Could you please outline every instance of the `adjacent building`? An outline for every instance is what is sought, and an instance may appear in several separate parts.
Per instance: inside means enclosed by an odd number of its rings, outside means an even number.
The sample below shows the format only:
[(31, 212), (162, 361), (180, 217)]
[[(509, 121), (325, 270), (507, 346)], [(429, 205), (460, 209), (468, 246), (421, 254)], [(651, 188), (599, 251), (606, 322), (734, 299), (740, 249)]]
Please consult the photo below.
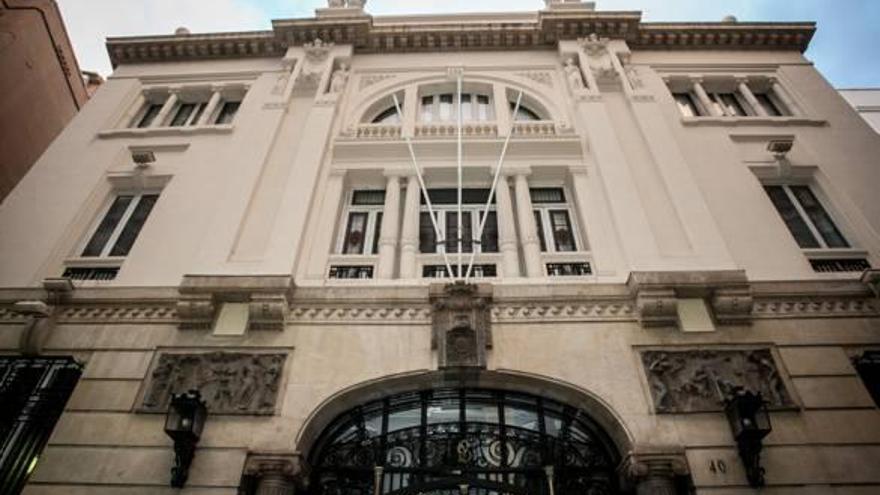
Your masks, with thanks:
[(360, 0), (333, 0), (312, 18), (275, 20), (269, 31), (111, 38), (106, 43), (115, 71), (0, 207), (0, 403), (4, 404), (0, 472), (4, 485), (31, 495), (176, 493), (357, 495), (454, 494), (869, 494), (880, 490), (880, 305), (876, 267), (880, 264), (880, 139), (803, 55), (817, 27), (812, 23), (648, 23), (639, 12), (597, 11), (591, 2), (549, 1), (539, 12), (371, 17)]
[(6, 197), (50, 144), (60, 133), (89, 98), (59, 10), (54, 0), (5, 0), (0, 5), (0, 65), (3, 75), (0, 79), (0, 150), (0, 202)]
[(839, 92), (844, 99), (853, 106), (856, 110), (869, 124), (876, 132), (880, 132), (880, 89), (874, 88), (852, 88), (850, 89), (840, 89)]

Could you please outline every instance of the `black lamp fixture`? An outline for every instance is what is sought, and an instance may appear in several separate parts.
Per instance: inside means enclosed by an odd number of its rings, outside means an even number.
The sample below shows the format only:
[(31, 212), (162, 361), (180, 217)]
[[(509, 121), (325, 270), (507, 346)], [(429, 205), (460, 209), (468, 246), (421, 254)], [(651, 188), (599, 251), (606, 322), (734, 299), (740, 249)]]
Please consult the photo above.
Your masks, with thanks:
[(207, 408), (198, 390), (191, 390), (184, 393), (172, 395), (166, 417), (165, 432), (174, 442), (175, 462), (171, 472), (171, 486), (178, 488), (183, 487), (187, 479), (190, 466), (207, 417)]
[(760, 453), (762, 449), (762, 441), (772, 430), (767, 404), (759, 391), (757, 394), (737, 386), (726, 400), (725, 411), (738, 447), (739, 454), (744, 464), (749, 484), (753, 487), (759, 487), (764, 485), (764, 469), (760, 464)]

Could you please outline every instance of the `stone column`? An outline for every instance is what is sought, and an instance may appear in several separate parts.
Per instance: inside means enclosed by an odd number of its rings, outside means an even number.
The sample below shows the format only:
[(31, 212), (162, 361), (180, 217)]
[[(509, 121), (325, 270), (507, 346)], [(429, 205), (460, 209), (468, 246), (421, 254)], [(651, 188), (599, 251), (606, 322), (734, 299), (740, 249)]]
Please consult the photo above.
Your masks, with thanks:
[(293, 454), (283, 454), (258, 453), (249, 455), (245, 463), (245, 474), (252, 477), (256, 480), (256, 495), (295, 495), (296, 479), (302, 472), (298, 456)]
[(667, 449), (652, 447), (645, 450), (636, 450), (627, 455), (621, 466), (625, 480), (635, 488), (636, 495), (677, 495), (675, 480), (677, 476), (683, 476), (688, 474), (687, 462), (682, 449), (671, 448)]
[(212, 88), (213, 92), (211, 97), (208, 102), (202, 114), (197, 122), (197, 125), (208, 125), (210, 124), (209, 120), (214, 112), (220, 101), (221, 97), (220, 93), (219, 88)]
[(748, 85), (746, 79), (737, 79), (737, 87), (739, 91), (758, 116), (766, 117), (768, 115), (766, 111), (763, 107), (757, 100)]
[(178, 101), (178, 89), (173, 89), (169, 91), (169, 97), (167, 98), (160, 111), (151, 123), (149, 127), (161, 127), (165, 125), (163, 124), (168, 117), (173, 108), (175, 107)]
[(378, 243), (379, 258), (377, 269), (377, 279), (391, 279), (394, 274), (395, 256), (397, 247), (400, 201), (399, 172), (386, 172), (386, 186), (381, 228)]
[(420, 198), (421, 193), (417, 175), (408, 175), (406, 193), (404, 203), (404, 211), (401, 238), (401, 248), (399, 278), (404, 279), (413, 279), (418, 277), (417, 270), (417, 255), (419, 247)]
[(775, 78), (771, 78), (770, 80), (772, 92), (781, 103), (786, 107), (783, 111), (787, 111), (790, 115), (795, 116), (800, 115), (801, 113), (793, 101)]
[(519, 224), (520, 242), (522, 246), (527, 277), (543, 277), (543, 270), (541, 264), (540, 244), (535, 223), (527, 177), (530, 172), (526, 170), (518, 170), (514, 172), (515, 178), (515, 189), (517, 204), (517, 213)]
[(695, 79), (693, 82), (693, 89), (703, 107), (708, 111), (711, 116), (724, 116), (719, 110), (712, 102), (702, 85), (701, 80)]
[(511, 126), (512, 120), (516, 117), (511, 114), (505, 86), (499, 83), (494, 83), (493, 88), (494, 118), (497, 126), (498, 136), (505, 136), (511, 132)]
[(499, 250), (502, 255), (503, 277), (520, 277), (521, 275), (517, 244), (515, 224), (513, 208), (507, 178), (502, 170), (502, 175), (499, 179), (496, 191), (496, 205), (498, 232), (498, 240)]

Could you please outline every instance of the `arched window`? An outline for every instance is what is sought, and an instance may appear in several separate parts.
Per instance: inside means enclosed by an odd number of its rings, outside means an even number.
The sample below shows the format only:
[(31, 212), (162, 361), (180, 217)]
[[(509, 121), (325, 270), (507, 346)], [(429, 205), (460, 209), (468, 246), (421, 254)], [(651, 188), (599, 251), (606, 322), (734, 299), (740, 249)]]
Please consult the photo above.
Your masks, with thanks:
[(536, 121), (543, 120), (537, 113), (521, 103), (518, 109), (516, 109), (516, 104), (512, 100), (509, 104), (512, 113), (515, 109), (517, 110), (516, 115), (512, 116), (514, 121)]
[[(340, 415), (324, 430), (309, 458), (313, 471), (310, 485), (315, 495), (408, 495), (425, 494), (448, 495), (500, 495), (504, 494), (531, 495), (617, 494), (615, 469), (620, 459), (610, 439), (587, 414), (580, 410), (542, 397), (496, 390), (456, 388), (444, 388), (401, 394), (363, 404)], [(374, 479), (379, 479), (380, 489), (374, 492)]]
[[(426, 94), (421, 97), (420, 118), (421, 122), (451, 122), (457, 120), (457, 104), (454, 93), (446, 93)], [(466, 92), (461, 94), (462, 121), (467, 122), (474, 122), (489, 121), (495, 119), (490, 96), (486, 93)]]
[(371, 123), (378, 124), (400, 124), (400, 118), (398, 113), (396, 107), (392, 106), (384, 110), (378, 114), (372, 119)]

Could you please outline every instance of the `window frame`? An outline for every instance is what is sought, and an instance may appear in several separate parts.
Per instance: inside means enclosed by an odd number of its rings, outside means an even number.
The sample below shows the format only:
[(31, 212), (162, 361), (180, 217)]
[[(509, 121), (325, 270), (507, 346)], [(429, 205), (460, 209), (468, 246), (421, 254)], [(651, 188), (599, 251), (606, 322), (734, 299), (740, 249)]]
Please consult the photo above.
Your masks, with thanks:
[[(375, 192), (380, 191), (385, 195), (385, 190), (367, 187), (356, 187), (350, 189), (346, 194), (346, 200), (339, 226), (334, 256), (348, 256), (355, 257), (378, 256), (378, 239), (381, 227), (381, 218), (384, 212), (384, 203), (376, 205), (353, 205), (355, 193), (361, 191), (370, 191)], [(362, 248), (360, 253), (345, 253), (346, 241), (352, 214), (367, 214), (367, 220), (364, 227), (364, 238), (362, 242)]]
[[(583, 252), (584, 242), (579, 229), (577, 218), (574, 213), (574, 206), (570, 200), (571, 196), (568, 189), (565, 185), (558, 185), (530, 184), (529, 190), (531, 199), (531, 193), (533, 189), (560, 189), (565, 202), (542, 202), (538, 203), (531, 201), (532, 209), (536, 224), (536, 229), (542, 254), (566, 254)], [(558, 250), (557, 240), (553, 232), (551, 212), (565, 211), (572, 237), (573, 250)], [(538, 223), (538, 216), (542, 220)]]
[[(420, 234), (419, 243), (419, 255), (430, 255), (447, 253), (457, 255), (457, 242), (452, 250), (446, 252), (446, 244), (451, 241), (447, 231), (447, 219), (449, 213), (457, 213), (457, 204), (447, 204), (432, 202), (432, 206), (437, 218), (437, 226), (444, 235), (444, 242), (440, 243), (435, 237), (434, 242), (434, 252), (423, 252), (421, 248), (422, 244)], [(462, 215), (470, 215), (471, 220), (471, 234), (472, 240), (478, 230), (482, 214), (485, 209), (485, 202), (478, 203), (462, 203)], [(472, 250), (476, 255), (485, 254), (496, 254), (500, 250), (490, 251), (484, 251), (482, 239), (477, 242), (472, 242)], [(497, 224), (498, 226), (497, 207), (496, 202), (492, 202), (488, 211), (490, 215), (494, 212), (496, 221), (495, 246), (499, 246)], [(427, 205), (420, 203), (419, 218), (419, 232), (422, 232), (422, 217), (429, 212)], [(463, 254), (471, 255), (471, 251), (467, 251), (463, 241)], [(448, 189), (442, 186), (428, 190), (437, 190)], [(486, 189), (477, 187), (463, 189)], [(432, 224), (430, 232), (434, 232)]]
[[(418, 124), (444, 124), (455, 123), (457, 118), (458, 96), (454, 91), (438, 91), (419, 94)], [(475, 123), (492, 122), (496, 119), (492, 92), (462, 91), (462, 123)], [(442, 116), (442, 109), (445, 104), (451, 105), (448, 112), (448, 119)], [(447, 98), (451, 99), (449, 103), (442, 101)], [(468, 97), (468, 102), (463, 101)], [(426, 103), (430, 98), (430, 104)], [(485, 100), (484, 104), (481, 100)]]
[[(93, 220), (82, 239), (77, 245), (75, 252), (77, 259), (85, 262), (105, 260), (124, 260), (130, 253), (150, 218), (161, 196), (161, 190), (155, 189), (149, 189), (141, 191), (118, 190), (113, 192)], [(123, 214), (113, 227), (110, 235), (101, 247), (98, 255), (87, 255), (83, 254), (118, 198), (124, 196), (132, 196), (132, 200), (126, 207)], [(137, 233), (127, 253), (123, 255), (110, 255), (118, 242), (122, 233), (126, 228), (133, 214), (145, 196), (155, 196), (156, 200), (151, 207)]]
[[(805, 252), (821, 252), (854, 251), (858, 248), (840, 220), (841, 216), (836, 214), (834, 208), (829, 208), (830, 202), (821, 192), (818, 187), (808, 182), (798, 181), (766, 181), (761, 183), (765, 196), (779, 219), (785, 226), (786, 230), (801, 250)], [(780, 187), (794, 207), (802, 222), (804, 222), (813, 238), (817, 243), (819, 247), (802, 247), (786, 223), (779, 210), (770, 197), (766, 187)], [(811, 193), (841, 238), (848, 246), (830, 247), (821, 232), (816, 226), (796, 195), (791, 191), (790, 187), (806, 187)]]

